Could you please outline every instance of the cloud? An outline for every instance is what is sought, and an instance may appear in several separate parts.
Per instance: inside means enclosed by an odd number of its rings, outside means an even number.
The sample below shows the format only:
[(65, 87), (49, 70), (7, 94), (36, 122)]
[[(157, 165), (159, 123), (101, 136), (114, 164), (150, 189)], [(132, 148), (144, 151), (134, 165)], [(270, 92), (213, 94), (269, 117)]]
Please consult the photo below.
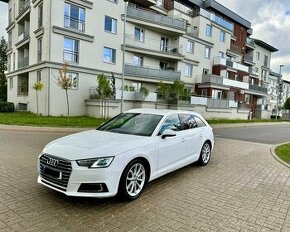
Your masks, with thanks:
[(0, 37), (5, 36), (3, 37), (7, 38), (6, 28), (8, 24), (8, 14), (7, 16), (8, 8), (8, 4), (6, 3), (0, 2)]

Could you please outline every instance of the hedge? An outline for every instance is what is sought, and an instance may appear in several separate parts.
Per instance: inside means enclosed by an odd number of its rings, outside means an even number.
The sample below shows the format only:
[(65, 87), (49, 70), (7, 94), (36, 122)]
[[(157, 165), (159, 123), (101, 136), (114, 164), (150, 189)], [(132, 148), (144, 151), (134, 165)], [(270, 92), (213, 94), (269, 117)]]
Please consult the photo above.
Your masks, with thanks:
[(0, 112), (14, 112), (15, 110), (15, 108), (14, 103), (10, 102), (0, 102)]

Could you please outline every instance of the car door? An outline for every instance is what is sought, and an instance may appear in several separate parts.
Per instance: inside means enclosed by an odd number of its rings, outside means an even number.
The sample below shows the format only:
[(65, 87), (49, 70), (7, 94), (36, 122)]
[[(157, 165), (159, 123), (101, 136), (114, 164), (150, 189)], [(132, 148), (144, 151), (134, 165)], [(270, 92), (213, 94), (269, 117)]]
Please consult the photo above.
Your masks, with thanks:
[(186, 151), (185, 151), (188, 162), (192, 162), (197, 160), (199, 157), (200, 151), (203, 144), (204, 139), (203, 136), (203, 132), (204, 128), (201, 125), (202, 121), (197, 121), (197, 120), (194, 115), (190, 114), (180, 114), (179, 117), (180, 117), (181, 125), (184, 129), (186, 132), (185, 141)]
[[(180, 130), (180, 122), (179, 118), (177, 114), (173, 114), (168, 116), (161, 126), (158, 136), (157, 135), (159, 153), (158, 160), (158, 170), (159, 176), (172, 171), (178, 168), (182, 162), (185, 154), (185, 132), (182, 130)], [(161, 133), (166, 129), (170, 129), (176, 132), (176, 136), (171, 137), (167, 137), (162, 140)]]

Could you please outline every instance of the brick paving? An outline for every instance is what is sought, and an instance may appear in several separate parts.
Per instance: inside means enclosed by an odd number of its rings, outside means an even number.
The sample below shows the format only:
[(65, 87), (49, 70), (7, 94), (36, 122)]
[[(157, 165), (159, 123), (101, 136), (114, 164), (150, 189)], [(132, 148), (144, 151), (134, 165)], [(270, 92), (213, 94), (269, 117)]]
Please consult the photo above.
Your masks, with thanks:
[(212, 159), (209, 165), (205, 167), (191, 165), (150, 183), (138, 200), (129, 203), (120, 202), (115, 199), (72, 198), (48, 189), (36, 183), (37, 174), (36, 167), (37, 156), (43, 146), (49, 141), (62, 135), (61, 133), (5, 131), (0, 131), (0, 156), (1, 160), (0, 171), (0, 231), (161, 231), (259, 231), (264, 232), (277, 231), (290, 232), (290, 169), (277, 162), (270, 154), (271, 145), (251, 143), (218, 138)]

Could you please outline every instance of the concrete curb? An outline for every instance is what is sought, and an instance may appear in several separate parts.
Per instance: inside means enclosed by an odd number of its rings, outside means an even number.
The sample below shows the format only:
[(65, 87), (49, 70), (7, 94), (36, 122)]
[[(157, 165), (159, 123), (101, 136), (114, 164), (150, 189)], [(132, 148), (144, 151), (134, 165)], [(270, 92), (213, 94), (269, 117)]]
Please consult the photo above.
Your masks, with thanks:
[(270, 151), (272, 156), (279, 162), (285, 166), (289, 168), (290, 168), (290, 164), (289, 164), (282, 160), (276, 155), (275, 151), (276, 147), (286, 144), (289, 144), (289, 142), (284, 142), (286, 143), (277, 144), (272, 147)]

